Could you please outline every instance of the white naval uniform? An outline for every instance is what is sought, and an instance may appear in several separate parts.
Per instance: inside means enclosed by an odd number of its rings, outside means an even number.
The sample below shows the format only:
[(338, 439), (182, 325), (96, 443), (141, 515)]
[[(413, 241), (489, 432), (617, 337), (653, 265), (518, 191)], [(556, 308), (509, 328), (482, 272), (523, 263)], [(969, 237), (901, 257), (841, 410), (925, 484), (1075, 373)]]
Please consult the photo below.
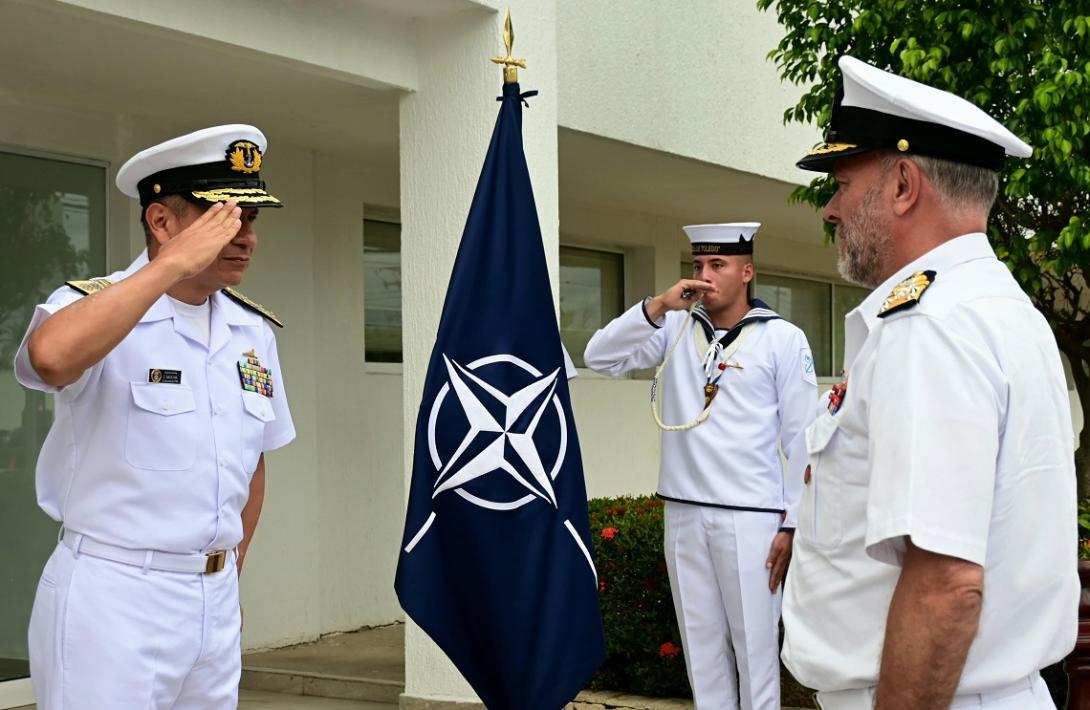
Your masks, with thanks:
[[(159, 298), (120, 344), (72, 384), (59, 390), (43, 382), (31, 365), (27, 351), (29, 336), (53, 313), (84, 296), (66, 285), (37, 308), (15, 360), (15, 377), (28, 388), (55, 393), (55, 419), (38, 459), (36, 493), (42, 510), (64, 525), (64, 539), (49, 559), (39, 583), (29, 629), (31, 673), (39, 708), (50, 710), (150, 708), (235, 708), (241, 667), (239, 601), (233, 552), (222, 571), (207, 575), (156, 569), (185, 561), (184, 568), (209, 551), (234, 549), (243, 538), (241, 512), (249, 496), (249, 484), (261, 454), (288, 444), (295, 434), (283, 385), (274, 334), (263, 318), (218, 292), (210, 297), (210, 331), (193, 332), (200, 319), (176, 315), (167, 296)], [(238, 363), (251, 350), (273, 374), (272, 398), (242, 389)], [(126, 270), (106, 277), (114, 284), (147, 264), (146, 251)], [(180, 372), (180, 383), (152, 382), (152, 369)]]
[[(817, 393), (812, 355), (804, 334), (795, 326), (779, 318), (755, 324), (728, 361), (741, 366), (723, 369), (709, 419), (692, 430), (663, 433), (658, 495), (667, 500), (665, 514), (665, 554), (695, 705), (698, 710), (738, 708), (761, 710), (779, 707), (778, 631), (781, 593), (769, 593), (766, 559), (785, 512), (784, 527), (794, 527), (794, 511), (802, 486), (800, 466), (790, 464), (785, 475), (779, 452), (785, 451), (815, 416)], [(594, 334), (584, 353), (588, 367), (609, 375), (660, 365), (679, 331), (691, 318), (687, 312), (669, 312), (656, 323), (650, 323), (641, 302)], [(701, 357), (690, 335), (683, 337), (663, 374), (663, 421), (668, 424), (691, 422), (703, 411), (705, 376)], [(734, 681), (736, 661), (741, 688)]]
[[(813, 474), (801, 501), (794, 556), (786, 585), (784, 662), (801, 683), (824, 692), (818, 697), (828, 709), (869, 707), (878, 677), (889, 603), (898, 580), (907, 536), (917, 547), (984, 566), (983, 604), (977, 633), (961, 676), (954, 704), (1025, 709), (1053, 707), (1037, 670), (1064, 657), (1074, 647), (1080, 589), (1076, 571), (1076, 498), (1069, 396), (1054, 335), (981, 234), (969, 234), (943, 244), (901, 269), (846, 317), (847, 397), (835, 415), (824, 410), (806, 433)], [(878, 318), (885, 296), (908, 275), (925, 270), (935, 271), (935, 280), (913, 307)]]

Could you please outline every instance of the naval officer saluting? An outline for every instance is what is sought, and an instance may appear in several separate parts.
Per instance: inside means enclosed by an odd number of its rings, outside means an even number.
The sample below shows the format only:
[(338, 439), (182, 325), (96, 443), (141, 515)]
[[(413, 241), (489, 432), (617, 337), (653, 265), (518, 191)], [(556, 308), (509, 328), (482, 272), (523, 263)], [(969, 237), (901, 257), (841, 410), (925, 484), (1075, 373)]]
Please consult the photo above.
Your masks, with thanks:
[(55, 394), (55, 419), (37, 463), (36, 488), (40, 507), (63, 525), (63, 538), (46, 564), (37, 590), (29, 631), (31, 677), (41, 710), (122, 709), (225, 710), (236, 708), (241, 665), (238, 575), (260, 513), (265, 481), (264, 452), (284, 446), (295, 438), (271, 324), (281, 325), (275, 316), (232, 289), (241, 282), (256, 247), (255, 223), (259, 208), (281, 206), (266, 190), (259, 171), (267, 145), (264, 135), (251, 125), (226, 125), (198, 131), (145, 150), (126, 162), (116, 177), (120, 191), (140, 201), (147, 248), (126, 270), (98, 279), (68, 282), (37, 307), (15, 360), (15, 375), (25, 387)]

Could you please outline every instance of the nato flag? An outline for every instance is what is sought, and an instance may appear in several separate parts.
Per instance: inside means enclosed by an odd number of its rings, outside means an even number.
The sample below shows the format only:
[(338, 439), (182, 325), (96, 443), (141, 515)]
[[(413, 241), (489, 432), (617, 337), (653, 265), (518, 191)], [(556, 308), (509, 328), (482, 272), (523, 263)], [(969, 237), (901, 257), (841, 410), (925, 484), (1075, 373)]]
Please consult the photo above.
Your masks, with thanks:
[(604, 638), (589, 531), (586, 493), (560, 338), (537, 214), (522, 142), (522, 99), (517, 82), (504, 86), (500, 110), (453, 269), (417, 418), (413, 474), (395, 586), (402, 608), (442, 648), (490, 710), (558, 710), (582, 689), (604, 659)]

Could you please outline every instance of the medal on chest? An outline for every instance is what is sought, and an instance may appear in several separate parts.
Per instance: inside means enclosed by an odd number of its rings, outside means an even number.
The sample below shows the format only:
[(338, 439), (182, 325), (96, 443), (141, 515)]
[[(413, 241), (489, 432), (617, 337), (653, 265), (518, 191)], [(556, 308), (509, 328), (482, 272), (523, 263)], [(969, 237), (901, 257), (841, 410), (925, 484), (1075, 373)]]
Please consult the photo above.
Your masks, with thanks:
[(831, 389), (828, 405), (828, 410), (831, 415), (835, 415), (839, 410), (843, 403), (846, 394), (848, 383), (847, 372), (842, 372), (843, 380), (839, 385), (833, 385)]
[(273, 372), (263, 366), (254, 350), (243, 353), (243, 359), (238, 360), (238, 368), (242, 390), (256, 393), (271, 398), (274, 393), (274, 383)]

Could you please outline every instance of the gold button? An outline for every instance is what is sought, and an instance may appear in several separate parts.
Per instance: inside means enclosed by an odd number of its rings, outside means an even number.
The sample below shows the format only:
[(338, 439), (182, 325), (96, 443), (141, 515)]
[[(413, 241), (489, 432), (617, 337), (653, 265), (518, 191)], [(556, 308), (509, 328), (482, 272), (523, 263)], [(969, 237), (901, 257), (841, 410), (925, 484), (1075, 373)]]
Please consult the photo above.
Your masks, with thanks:
[(159, 194), (161, 191), (161, 186), (158, 184), (154, 184), (153, 189), (154, 194)]
[(902, 152), (908, 151), (909, 147), (909, 142), (905, 139), (900, 139), (897, 143), (897, 149)]

